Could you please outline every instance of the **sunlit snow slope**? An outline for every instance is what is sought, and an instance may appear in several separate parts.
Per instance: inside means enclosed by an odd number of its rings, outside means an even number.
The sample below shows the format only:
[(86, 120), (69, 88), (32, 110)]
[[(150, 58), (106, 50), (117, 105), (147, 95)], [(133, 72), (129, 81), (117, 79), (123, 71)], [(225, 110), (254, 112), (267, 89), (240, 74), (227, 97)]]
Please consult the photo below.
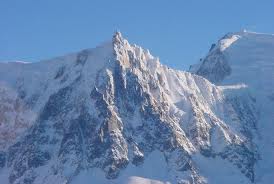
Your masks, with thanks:
[(274, 35), (263, 34), (245, 31), (241, 32), (228, 34), (213, 45), (207, 56), (201, 60), (199, 64), (191, 66), (190, 71), (202, 76), (219, 85), (233, 85), (240, 84), (245, 85), (256, 102), (256, 107), (259, 114), (258, 125), (259, 139), (256, 141), (261, 157), (256, 167), (257, 168), (256, 181), (259, 183), (272, 183), (274, 179), (274, 128), (274, 48)]
[[(111, 183), (118, 184), (163, 183), (200, 184), (239, 183), (248, 184), (256, 182), (264, 170), (270, 178), (271, 164), (259, 166), (260, 159), (271, 151), (258, 152), (257, 140), (268, 144), (258, 130), (258, 112), (256, 101), (249, 89), (249, 84), (242, 84), (231, 82), (229, 86), (216, 86), (201, 76), (168, 68), (160, 63), (159, 59), (151, 55), (149, 51), (130, 43), (119, 32), (114, 34), (113, 39), (93, 49), (89, 49), (37, 63), (25, 63), (13, 62), (0, 64), (0, 137), (5, 139), (0, 144), (0, 182), (15, 184), (89, 183), (104, 184)], [(225, 72), (214, 76), (214, 71), (220, 71), (208, 59), (207, 68), (214, 68), (208, 74), (219, 82), (232, 74), (234, 68), (226, 61), (220, 61), (226, 65), (221, 67)], [(220, 59), (227, 57), (223, 54), (242, 37), (239, 35), (225, 41), (211, 50), (222, 54), (216, 57)]]

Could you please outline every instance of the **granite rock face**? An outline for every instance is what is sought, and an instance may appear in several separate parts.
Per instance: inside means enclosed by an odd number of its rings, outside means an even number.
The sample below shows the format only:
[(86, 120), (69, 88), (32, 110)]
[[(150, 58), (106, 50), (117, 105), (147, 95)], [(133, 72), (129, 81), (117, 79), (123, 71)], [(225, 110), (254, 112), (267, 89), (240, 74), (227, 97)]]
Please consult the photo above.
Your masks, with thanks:
[[(169, 180), (173, 183), (189, 183), (198, 184), (211, 183), (207, 180), (209, 176), (203, 170), (196, 158), (211, 159), (218, 159), (226, 163), (223, 167), (232, 167), (246, 183), (254, 183), (254, 168), (259, 156), (253, 140), (256, 133), (257, 113), (254, 102), (245, 89), (223, 88), (214, 85), (204, 78), (187, 72), (177, 71), (160, 64), (159, 60), (151, 55), (149, 51), (135, 45), (131, 45), (122, 37), (121, 33), (116, 33), (111, 41), (94, 49), (88, 49), (81, 52), (47, 61), (31, 64), (12, 63), (2, 64), (5, 70), (16, 67), (23, 72), (14, 75), (8, 79), (0, 75), (0, 79), (5, 82), (0, 87), (9, 87), (17, 98), (18, 103), (24, 104), (24, 110), (34, 115), (32, 119), (22, 118), (27, 124), (26, 128), (20, 129), (16, 135), (8, 140), (8, 144), (0, 148), (0, 171), (9, 173), (3, 177), (11, 184), (68, 183), (73, 183), (75, 177), (79, 176), (82, 172), (96, 168), (103, 172), (107, 181), (115, 181), (131, 167), (142, 167), (147, 161), (147, 157), (155, 151), (162, 153), (168, 168)], [(229, 75), (230, 70), (228, 66), (223, 66), (225, 59), (221, 54), (216, 61), (216, 66), (208, 74), (218, 71), (221, 76)], [(3, 115), (0, 121), (0, 127), (9, 123), (7, 110), (15, 116), (20, 116), (20, 111), (4, 107), (1, 102), (0, 111)], [(8, 95), (1, 93), (0, 99), (5, 99)], [(210, 81), (216, 81), (216, 77), (209, 77)], [(8, 131), (1, 132), (0, 136), (5, 136)], [(217, 69), (219, 65), (223, 65), (222, 70)], [(35, 71), (39, 72), (34, 80)], [(208, 71), (199, 71), (206, 75)], [(33, 72), (30, 76), (29, 71)]]
[[(200, 68), (197, 70), (196, 74), (203, 76), (213, 83), (217, 83), (222, 81), (226, 76), (230, 75), (231, 71), (231, 69), (229, 65), (225, 55), (218, 49), (211, 51), (211, 52), (203, 61)], [(206, 67), (206, 65), (210, 65), (210, 67)]]

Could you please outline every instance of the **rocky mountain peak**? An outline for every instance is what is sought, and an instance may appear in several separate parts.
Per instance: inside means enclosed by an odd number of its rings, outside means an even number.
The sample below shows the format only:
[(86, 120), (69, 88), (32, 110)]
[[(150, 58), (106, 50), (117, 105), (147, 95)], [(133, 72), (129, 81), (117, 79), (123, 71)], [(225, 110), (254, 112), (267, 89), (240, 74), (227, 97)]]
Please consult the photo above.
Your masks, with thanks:
[(114, 45), (116, 43), (121, 43), (123, 40), (124, 39), (121, 32), (120, 31), (116, 31), (113, 35), (113, 41)]
[[(183, 184), (203, 184), (213, 182), (220, 183), (224, 178), (231, 183), (238, 179), (247, 184), (254, 182), (255, 178), (254, 166), (258, 160), (258, 156), (254, 140), (257, 122), (257, 115), (252, 98), (246, 94), (243, 88), (240, 93), (235, 86), (222, 88), (212, 84), (202, 77), (186, 72), (174, 70), (160, 64), (159, 59), (151, 55), (149, 51), (138, 46), (129, 44), (118, 31), (114, 34), (112, 42), (74, 54), (57, 58), (50, 61), (18, 66), (21, 72), (13, 66), (0, 64), (0, 79), (10, 86), (19, 102), (25, 106), (25, 111), (10, 108), (7, 114), (4, 110), (10, 105), (0, 106), (0, 111), (5, 116), (0, 121), (7, 121), (10, 113), (14, 113), (14, 117), (21, 117), (26, 112), (31, 112), (35, 114), (33, 121), (11, 144), (5, 146), (5, 150), (0, 150), (0, 172), (0, 178), (12, 184), (30, 183), (37, 184), (57, 182), (58, 183), (83, 183), (91, 181), (102, 184), (109, 183), (125, 183), (134, 175), (144, 178)], [(2, 99), (6, 102), (17, 103), (3, 96)], [(213, 178), (217, 171), (223, 174)], [(10, 75), (3, 75), (7, 69)], [(212, 168), (208, 169), (208, 163), (212, 164)], [(156, 165), (159, 170), (155, 171)]]

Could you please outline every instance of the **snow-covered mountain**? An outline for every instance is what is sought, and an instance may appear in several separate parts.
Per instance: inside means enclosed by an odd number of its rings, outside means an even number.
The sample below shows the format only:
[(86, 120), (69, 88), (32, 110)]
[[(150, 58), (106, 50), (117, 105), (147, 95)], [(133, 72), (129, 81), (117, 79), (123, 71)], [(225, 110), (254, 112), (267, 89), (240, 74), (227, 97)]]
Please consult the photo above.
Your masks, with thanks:
[[(246, 33), (232, 34), (233, 41), (227, 36), (222, 40), (210, 51), (209, 56), (216, 50), (216, 57), (204, 59), (202, 63), (191, 68), (196, 74), (171, 69), (163, 65), (145, 49), (131, 44), (118, 32), (114, 34), (113, 39), (95, 48), (36, 63), (22, 63), (18, 62), (0, 63), (0, 178), (2, 183), (22, 184), (27, 183), (39, 184), (46, 183), (90, 184), (123, 183), (127, 184), (148, 183), (212, 184), (219, 183), (252, 183), (272, 178), (271, 162), (265, 163), (271, 156), (271, 149), (263, 149), (259, 143), (269, 146), (267, 140), (271, 134), (263, 135), (262, 131), (270, 132), (271, 125), (269, 119), (267, 130), (261, 130), (262, 113), (266, 113), (271, 118), (271, 109), (262, 112), (259, 108), (257, 98), (246, 81), (222, 83), (225, 79), (234, 74), (233, 60), (227, 60), (225, 52), (231, 47), (243, 38)], [(250, 41), (238, 47), (244, 50), (245, 46), (251, 44), (253, 37), (246, 39)], [(265, 40), (271, 48), (274, 43), (265, 36)], [(211, 68), (209, 74), (199, 72), (207, 69)], [(219, 86), (211, 83), (206, 78), (217, 84), (230, 84)], [(258, 44), (257, 50), (263, 50)], [(270, 82), (262, 77), (265, 83)], [(222, 73), (217, 66), (221, 66)], [(269, 56), (263, 56), (267, 60)]]
[(259, 114), (257, 122), (258, 133), (260, 134), (258, 138), (255, 142), (259, 149), (260, 158), (256, 166), (256, 177), (258, 183), (273, 183), (274, 175), (274, 124), (274, 44), (274, 35), (264, 34), (244, 31), (242, 32), (228, 34), (218, 41), (218, 43), (213, 45), (207, 56), (204, 58), (197, 64), (190, 67), (190, 71), (204, 77), (218, 85), (244, 85), (247, 89), (256, 103), (256, 108)]

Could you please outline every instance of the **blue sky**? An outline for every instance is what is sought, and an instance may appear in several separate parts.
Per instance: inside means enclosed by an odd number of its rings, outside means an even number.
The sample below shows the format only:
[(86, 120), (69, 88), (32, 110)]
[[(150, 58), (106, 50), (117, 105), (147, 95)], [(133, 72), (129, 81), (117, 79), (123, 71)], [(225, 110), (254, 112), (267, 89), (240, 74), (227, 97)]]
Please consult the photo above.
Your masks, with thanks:
[(274, 0), (178, 0), (137, 0), (133, 1), (129, 0), (37, 0), (0, 0), (0, 61), (12, 61), (17, 60), (33, 62), (61, 55), (86, 48), (91, 48), (107, 40), (110, 40), (114, 31), (118, 28), (122, 33), (131, 43), (135, 43), (149, 49), (154, 56), (160, 57), (161, 62), (175, 68), (182, 69), (187, 69), (190, 64), (195, 63), (198, 59), (206, 54), (211, 44), (216, 41), (226, 33), (245, 29), (258, 32), (274, 33)]

